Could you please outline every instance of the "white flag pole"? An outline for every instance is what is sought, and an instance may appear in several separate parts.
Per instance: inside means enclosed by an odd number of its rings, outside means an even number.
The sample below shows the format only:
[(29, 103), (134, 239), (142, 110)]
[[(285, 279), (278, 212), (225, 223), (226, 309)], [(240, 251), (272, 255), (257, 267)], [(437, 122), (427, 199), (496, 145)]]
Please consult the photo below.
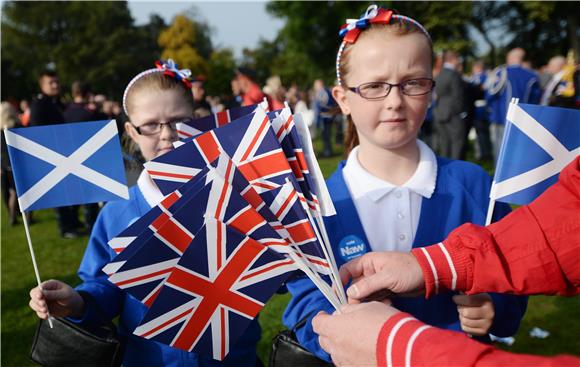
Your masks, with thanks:
[[(495, 206), (495, 199), (491, 199), (491, 197), (489, 203), (487, 213), (485, 224), (485, 226), (486, 226), (490, 225), (492, 220), (494, 208)], [(494, 181), (492, 184), (492, 188), (495, 183)]]
[[(28, 220), (25, 212), (21, 211), (22, 216), (26, 235), (30, 253), (36, 278), (39, 287), (42, 292), (41, 282), (38, 267), (36, 261), (35, 255), (32, 244), (28, 223)], [(48, 321), (51, 328), (53, 328), (52, 317), (48, 312)]]
[(335, 279), (337, 291), (340, 299), (346, 303), (346, 295), (342, 286), (338, 272), (338, 268), (335, 260), (324, 223), (321, 216), (329, 216), (336, 215), (336, 211), (326, 185), (319, 165), (314, 154), (314, 150), (308, 128), (304, 122), (300, 114), (293, 115), (299, 138), (301, 141), (305, 158), (307, 162), (310, 174), (314, 184), (319, 205), (320, 211), (317, 213), (316, 218), (321, 230), (323, 237), (321, 243), (323, 250), (326, 249), (325, 254), (327, 255), (327, 259), (331, 265), (333, 278)]

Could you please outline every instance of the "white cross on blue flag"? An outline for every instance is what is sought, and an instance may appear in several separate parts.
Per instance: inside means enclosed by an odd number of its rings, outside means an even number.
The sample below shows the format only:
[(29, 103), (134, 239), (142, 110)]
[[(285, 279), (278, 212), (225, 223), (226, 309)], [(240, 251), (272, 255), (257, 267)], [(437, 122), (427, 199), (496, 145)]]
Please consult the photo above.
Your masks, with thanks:
[(580, 154), (580, 110), (541, 106), (511, 102), (508, 110), (505, 134), (496, 169), (493, 185), (489, 196), (493, 200), (521, 205), (530, 203), (556, 181), (560, 171), (576, 157)]
[(105, 121), (86, 122), (11, 129), (5, 131), (6, 141), (14, 175), (19, 203), (22, 211), (121, 199), (128, 199), (128, 191), (119, 139), (115, 120)]

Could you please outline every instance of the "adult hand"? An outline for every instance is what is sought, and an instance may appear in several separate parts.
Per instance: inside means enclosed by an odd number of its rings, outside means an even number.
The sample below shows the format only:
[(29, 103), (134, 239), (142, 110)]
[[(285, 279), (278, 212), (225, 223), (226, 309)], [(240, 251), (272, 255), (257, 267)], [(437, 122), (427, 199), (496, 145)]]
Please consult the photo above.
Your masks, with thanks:
[(422, 270), (415, 257), (411, 253), (395, 252), (370, 252), (343, 265), (340, 269), (341, 282), (346, 285), (352, 278), (353, 284), (347, 289), (348, 303), (359, 303), (363, 301), (368, 297), (382, 290), (388, 290), (399, 295), (417, 295), (424, 291), (424, 280)]
[(80, 317), (84, 311), (84, 301), (80, 294), (67, 284), (57, 280), (49, 280), (42, 283), (40, 287), (31, 288), (29, 307), (42, 319), (47, 319), (49, 314), (56, 317)]
[(495, 316), (493, 302), (491, 296), (487, 293), (483, 293), (471, 296), (465, 295), (457, 295), (453, 296), (453, 300), (457, 305), (462, 330), (469, 334), (477, 336), (486, 335), (491, 327)]
[(390, 317), (399, 312), (398, 310), (385, 303), (379, 302), (370, 302), (353, 305), (345, 305), (337, 312), (332, 315), (321, 312), (313, 318), (312, 325), (315, 332), (319, 334), (319, 342), (321, 347), (331, 355), (333, 363), (338, 366), (367, 366), (376, 365), (376, 344), (381, 327)]

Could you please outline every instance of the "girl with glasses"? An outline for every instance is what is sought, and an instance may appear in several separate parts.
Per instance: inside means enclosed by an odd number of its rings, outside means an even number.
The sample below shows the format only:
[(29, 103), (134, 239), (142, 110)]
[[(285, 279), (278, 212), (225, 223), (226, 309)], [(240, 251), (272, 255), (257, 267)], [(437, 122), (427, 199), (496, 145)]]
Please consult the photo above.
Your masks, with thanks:
[[(336, 66), (338, 84), (333, 90), (333, 95), (348, 120), (346, 151), (348, 157), (328, 180), (327, 184), (337, 212), (326, 224), (334, 254), (339, 266), (369, 251), (406, 251), (441, 241), (455, 228), (468, 221), (484, 225), (491, 181), (483, 169), (471, 163), (438, 158), (431, 149), (417, 137), (426, 114), (434, 84), (432, 76), (432, 45), (429, 33), (414, 19), (372, 5), (360, 19), (347, 21), (339, 33), (344, 37), (338, 52)], [(390, 298), (393, 305), (432, 325), (485, 337), (490, 333), (500, 336), (510, 336), (516, 332), (526, 307), (526, 298), (506, 295), (488, 294), (469, 296), (447, 293), (428, 300), (420, 298)], [(320, 348), (317, 335), (312, 331), (311, 319), (319, 311), (333, 312), (332, 307), (308, 279), (299, 278), (286, 285), (293, 296), (284, 314), (284, 323), (290, 327), (307, 317), (309, 321), (296, 332), (299, 342), (318, 357), (329, 361), (329, 355)], [(510, 207), (502, 206), (496, 209), (496, 219), (508, 213)]]
[[(38, 286), (30, 291), (30, 306), (40, 318), (47, 319), (49, 311), (52, 316), (66, 317), (90, 330), (106, 320), (118, 319), (118, 333), (126, 340), (123, 366), (244, 366), (253, 367), (257, 365), (256, 346), (261, 333), (258, 323), (255, 319), (223, 362), (204, 357), (136, 336), (133, 332), (149, 309), (138, 300), (109, 282), (101, 269), (117, 255), (107, 243), (164, 198), (144, 170), (136, 183), (130, 190), (130, 200), (110, 202), (100, 212), (89, 240), (78, 274), (83, 282), (74, 289), (65, 283), (57, 280), (49, 280), (42, 283), (42, 292)], [(172, 143), (178, 139), (175, 127), (178, 122), (191, 118), (193, 114), (193, 101), (188, 70), (181, 70), (169, 59), (167, 63), (159, 62), (156, 68), (139, 73), (128, 85), (123, 96), (123, 105), (129, 121), (125, 123), (125, 131), (145, 160), (151, 160), (173, 149)]]

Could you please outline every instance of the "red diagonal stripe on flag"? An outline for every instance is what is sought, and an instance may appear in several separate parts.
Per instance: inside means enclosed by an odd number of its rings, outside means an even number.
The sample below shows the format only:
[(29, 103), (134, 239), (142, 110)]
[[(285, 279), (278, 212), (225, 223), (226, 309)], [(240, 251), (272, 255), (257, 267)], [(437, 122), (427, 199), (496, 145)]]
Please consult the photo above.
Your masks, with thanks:
[(161, 206), (167, 209), (171, 207), (181, 196), (179, 193), (180, 192), (174, 192), (170, 194), (161, 201)]
[(227, 224), (244, 234), (249, 234), (251, 230), (260, 224), (265, 222), (264, 218), (256, 211), (251, 207), (246, 207), (245, 211), (236, 216), (234, 220)]
[(302, 179), (303, 177), (302, 169), (301, 168), (298, 161), (295, 159), (288, 159), (288, 162), (293, 172), (297, 179)]
[(173, 346), (185, 350), (190, 350), (194, 342), (197, 341), (212, 316), (221, 304), (252, 318), (264, 307), (258, 303), (231, 291), (233, 285), (254, 260), (263, 251), (263, 246), (248, 238), (245, 243), (241, 244), (241, 248), (236, 252), (224, 268), (220, 272), (213, 282), (207, 280), (203, 278), (176, 268), (167, 280), (168, 283), (189, 291), (200, 296), (202, 300), (185, 326), (181, 330), (179, 336), (175, 339)]
[(186, 179), (188, 180), (192, 178), (193, 177), (192, 175), (180, 174), (159, 171), (147, 170), (148, 173), (152, 176), (163, 176), (177, 178)]
[(244, 153), (241, 159), (242, 162), (246, 160), (260, 139), (264, 130), (267, 128), (269, 121), (268, 117), (266, 116), (262, 122), (256, 134), (253, 138), (247, 149)]
[[(190, 243), (192, 239), (192, 237), (173, 221), (164, 213), (164, 214), (155, 220), (152, 224), (154, 228), (158, 235), (168, 242), (182, 253), (186, 250)], [(158, 227), (154, 226), (156, 222), (160, 221), (162, 216), (166, 216), (166, 222), (162, 226)]]
[(257, 208), (261, 205), (263, 204), (263, 200), (257, 192), (250, 186), (248, 186), (248, 188), (242, 195), (242, 196), (252, 207)]
[(310, 224), (307, 220), (303, 222), (300, 222), (296, 224), (287, 225), (286, 228), (290, 236), (295, 243), (302, 243), (300, 242), (315, 240), (316, 237)]
[(210, 163), (217, 159), (220, 153), (219, 146), (216, 141), (215, 136), (211, 133), (206, 133), (199, 136), (193, 140), (198, 146), (200, 151), (204, 156), (207, 163)]
[(273, 175), (282, 173), (291, 170), (284, 154), (281, 150), (272, 154), (256, 158), (248, 162), (239, 165), (238, 168), (245, 178), (250, 182), (260, 178), (269, 177)]

